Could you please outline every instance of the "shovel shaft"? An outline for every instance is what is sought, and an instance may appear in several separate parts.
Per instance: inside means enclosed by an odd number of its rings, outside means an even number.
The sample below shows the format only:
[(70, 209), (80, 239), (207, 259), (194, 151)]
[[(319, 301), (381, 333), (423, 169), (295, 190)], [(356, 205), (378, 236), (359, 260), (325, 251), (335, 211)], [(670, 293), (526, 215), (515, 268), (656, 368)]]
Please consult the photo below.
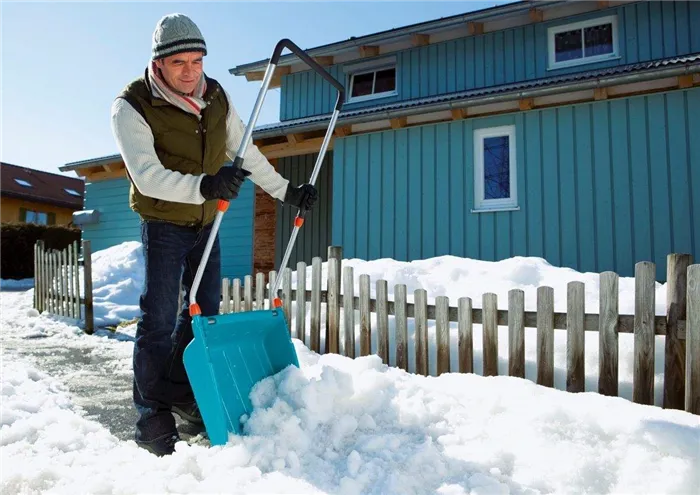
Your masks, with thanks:
[[(324, 157), (329, 145), (337, 120), (339, 114), (339, 110), (335, 110), (332, 114), (328, 129), (323, 141), (309, 181), (310, 185), (314, 185), (320, 172)], [(299, 232), (302, 226), (306, 210), (300, 210), (295, 220), (293, 229), (282, 260), (278, 272), (281, 276), (283, 270), (287, 267), (288, 262)], [(282, 277), (278, 275), (275, 279), (274, 285), (271, 288), (270, 297), (274, 297), (274, 303), (278, 308), (281, 304), (281, 299), (278, 293)]]
[[(283, 50), (287, 48), (325, 79), (338, 90), (336, 104), (309, 183), (314, 186), (319, 172), (345, 98), (344, 87), (315, 61), (296, 45), (288, 39), (282, 39), (276, 45), (264, 76), (260, 90), (233, 163), (234, 167), (242, 167), (245, 154), (272, 78)], [(228, 208), (230, 202), (226, 200), (218, 200), (217, 211), (210, 234), (192, 284), (189, 296), (189, 310), (191, 316), (202, 314), (201, 310), (196, 302), (196, 295), (200, 286), (204, 270), (207, 263), (224, 214)], [(285, 268), (288, 262), (306, 211), (300, 210), (295, 220), (295, 225), (280, 268), (280, 272)], [(278, 277), (270, 294), (276, 294), (278, 290), (280, 277)], [(280, 304), (276, 299), (275, 306), (279, 308)]]

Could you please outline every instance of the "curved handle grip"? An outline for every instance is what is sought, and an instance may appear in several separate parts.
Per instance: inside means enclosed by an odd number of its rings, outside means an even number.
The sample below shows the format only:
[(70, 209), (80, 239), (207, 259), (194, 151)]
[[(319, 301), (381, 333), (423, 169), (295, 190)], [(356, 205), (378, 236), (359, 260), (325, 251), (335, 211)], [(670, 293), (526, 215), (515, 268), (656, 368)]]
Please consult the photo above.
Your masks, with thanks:
[(311, 68), (318, 73), (338, 90), (338, 96), (335, 109), (339, 111), (342, 107), (343, 102), (345, 98), (345, 90), (343, 85), (338, 81), (326, 70), (292, 41), (288, 39), (282, 39), (277, 44), (274, 50), (270, 63), (276, 66), (284, 48), (288, 48), (293, 53), (307, 64)]

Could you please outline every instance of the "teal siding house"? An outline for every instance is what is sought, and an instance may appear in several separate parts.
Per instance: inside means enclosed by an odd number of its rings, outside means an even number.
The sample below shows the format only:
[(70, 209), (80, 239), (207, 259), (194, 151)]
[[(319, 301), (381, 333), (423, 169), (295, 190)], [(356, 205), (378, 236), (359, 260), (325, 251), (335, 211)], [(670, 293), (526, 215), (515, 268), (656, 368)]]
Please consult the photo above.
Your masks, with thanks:
[[(320, 184), (323, 203), (308, 219), (293, 262), (325, 255), (328, 244), (342, 245), (346, 258), (414, 260), (447, 254), (496, 261), (513, 256), (539, 256), (554, 265), (595, 272), (613, 270), (624, 276), (633, 276), (635, 261), (649, 260), (657, 263), (657, 280), (665, 281), (667, 253), (684, 252), (700, 260), (700, 55), (700, 2), (684, 1), (521, 1), (340, 41), (307, 51), (346, 87), (347, 95)], [(286, 177), (307, 178), (327, 126), (334, 101), (334, 89), (290, 53), (281, 57), (271, 86), (281, 88), (280, 122), (256, 128), (253, 141)], [(293, 213), (271, 203), (251, 187), (231, 215), (223, 235), (231, 229), (227, 277), (277, 268)], [(126, 208), (126, 180), (117, 176), (120, 169), (113, 156), (64, 166), (88, 178), (85, 210), (99, 210), (102, 218), (84, 227), (85, 236), (106, 246), (138, 235), (137, 222)], [(233, 67), (230, 72), (259, 84), (268, 62), (261, 60)]]

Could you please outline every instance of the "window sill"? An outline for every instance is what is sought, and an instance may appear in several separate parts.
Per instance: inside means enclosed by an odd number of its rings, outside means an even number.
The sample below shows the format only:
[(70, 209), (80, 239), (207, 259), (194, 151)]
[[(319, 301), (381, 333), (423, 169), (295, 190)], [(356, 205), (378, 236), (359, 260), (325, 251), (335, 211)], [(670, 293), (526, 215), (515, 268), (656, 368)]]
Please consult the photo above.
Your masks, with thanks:
[(374, 95), (370, 95), (352, 98), (348, 98), (345, 103), (346, 104), (362, 103), (363, 102), (371, 101), (398, 96), (398, 92), (396, 90), (391, 92), (387, 92), (381, 93)]
[(549, 65), (546, 69), (548, 71), (553, 71), (594, 64), (620, 60), (623, 58), (619, 55), (599, 58), (580, 59), (567, 62), (562, 62), (558, 64), (553, 65)]
[(518, 205), (513, 207), (499, 207), (485, 208), (471, 209), (470, 212), (473, 213), (493, 213), (513, 211), (520, 211), (520, 207)]

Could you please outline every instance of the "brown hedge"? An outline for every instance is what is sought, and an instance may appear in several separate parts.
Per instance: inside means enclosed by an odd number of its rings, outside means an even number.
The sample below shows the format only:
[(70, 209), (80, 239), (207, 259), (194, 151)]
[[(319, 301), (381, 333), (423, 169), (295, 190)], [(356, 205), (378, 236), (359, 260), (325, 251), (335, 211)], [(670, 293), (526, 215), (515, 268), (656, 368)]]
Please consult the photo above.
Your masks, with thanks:
[(39, 240), (43, 240), (46, 249), (63, 249), (76, 241), (81, 242), (81, 232), (80, 228), (54, 225), (48, 226), (44, 225), (20, 223), (3, 223), (0, 232), (1, 249), (0, 278), (5, 279), (21, 279), (34, 277), (34, 245)]

